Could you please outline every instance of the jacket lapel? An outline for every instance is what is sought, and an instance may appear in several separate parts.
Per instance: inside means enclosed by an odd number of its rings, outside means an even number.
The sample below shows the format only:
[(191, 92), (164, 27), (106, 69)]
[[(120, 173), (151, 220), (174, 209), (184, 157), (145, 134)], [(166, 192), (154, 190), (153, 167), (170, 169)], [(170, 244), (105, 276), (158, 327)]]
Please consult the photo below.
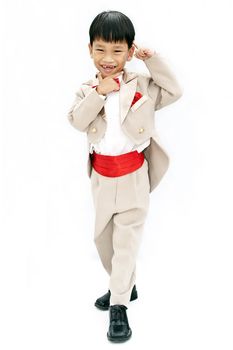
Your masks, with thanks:
[[(123, 123), (131, 106), (137, 87), (137, 74), (133, 72), (128, 72), (124, 67), (123, 72), (123, 77), (121, 85), (119, 97), (120, 99), (119, 103), (120, 107), (120, 116), (121, 124)], [(99, 81), (96, 74), (94, 78), (94, 79), (87, 81), (85, 84), (92, 86), (99, 84)], [(104, 111), (102, 111), (103, 113), (104, 115)]]
[(120, 116), (121, 124), (123, 123), (131, 106), (136, 90), (137, 86), (137, 74), (135, 73), (129, 73), (124, 69), (123, 79), (120, 90)]

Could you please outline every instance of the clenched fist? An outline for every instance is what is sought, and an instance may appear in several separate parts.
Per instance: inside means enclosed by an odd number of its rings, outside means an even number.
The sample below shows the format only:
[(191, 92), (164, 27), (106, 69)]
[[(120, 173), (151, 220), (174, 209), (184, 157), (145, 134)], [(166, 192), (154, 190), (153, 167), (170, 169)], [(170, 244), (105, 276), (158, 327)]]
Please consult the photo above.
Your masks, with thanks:
[(133, 42), (133, 47), (134, 45), (136, 49), (134, 55), (134, 56), (139, 59), (144, 61), (145, 60), (151, 57), (152, 57), (155, 52), (150, 49), (146, 48), (140, 48), (134, 43)]
[(118, 74), (120, 73), (116, 73), (113, 75), (107, 76), (109, 77), (102, 78), (101, 73), (98, 73), (97, 78), (98, 76), (99, 82), (100, 83), (97, 87), (96, 90), (98, 94), (105, 95), (109, 93), (114, 91), (118, 91), (120, 88), (119, 84), (113, 79), (120, 75)]

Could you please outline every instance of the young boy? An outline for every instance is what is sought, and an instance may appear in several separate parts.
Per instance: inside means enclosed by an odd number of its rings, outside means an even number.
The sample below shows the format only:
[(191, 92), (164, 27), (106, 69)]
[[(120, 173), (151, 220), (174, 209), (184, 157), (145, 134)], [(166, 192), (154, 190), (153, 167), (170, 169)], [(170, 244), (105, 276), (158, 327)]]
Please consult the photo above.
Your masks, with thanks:
[[(129, 325), (126, 311), (129, 301), (137, 299), (137, 292), (135, 283), (136, 277), (136, 261), (149, 204), (149, 195), (159, 183), (168, 167), (168, 156), (159, 143), (155, 133), (154, 118), (154, 112), (175, 101), (183, 95), (181, 89), (174, 75), (159, 54), (145, 48), (139, 48), (134, 42), (135, 33), (133, 25), (129, 18), (120, 12), (116, 11), (107, 11), (97, 15), (91, 24), (89, 32), (90, 38), (89, 49), (91, 57), (98, 72), (94, 78), (84, 83), (76, 93), (76, 98), (68, 114), (69, 122), (78, 130), (87, 133), (88, 147), (88, 174), (91, 179), (91, 185), (95, 210), (95, 225), (94, 240), (102, 263), (110, 278), (108, 292), (96, 300), (95, 306), (102, 310), (109, 310), (110, 322), (107, 336), (110, 341), (117, 342), (122, 342), (130, 338), (132, 332)], [(125, 63), (134, 57), (143, 60), (151, 75), (145, 75), (129, 72), (125, 68)]]

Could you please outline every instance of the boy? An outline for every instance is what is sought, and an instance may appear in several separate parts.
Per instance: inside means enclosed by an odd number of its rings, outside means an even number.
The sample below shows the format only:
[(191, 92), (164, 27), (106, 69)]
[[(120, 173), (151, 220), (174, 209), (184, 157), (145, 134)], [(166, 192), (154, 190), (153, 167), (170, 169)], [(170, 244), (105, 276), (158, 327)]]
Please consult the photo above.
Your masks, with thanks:
[[(94, 239), (101, 261), (110, 278), (108, 292), (96, 300), (95, 306), (102, 310), (109, 310), (110, 322), (107, 336), (110, 341), (117, 342), (122, 342), (129, 339), (132, 333), (128, 320), (126, 311), (129, 301), (137, 299), (137, 292), (135, 283), (136, 275), (136, 259), (138, 251), (149, 204), (149, 195), (158, 184), (168, 168), (168, 156), (159, 144), (155, 131), (154, 122), (154, 112), (175, 101), (182, 96), (182, 91), (175, 77), (162, 58), (157, 53), (145, 48), (138, 48), (134, 41), (135, 33), (133, 25), (129, 18), (120, 12), (116, 11), (107, 11), (97, 15), (91, 24), (89, 32), (90, 37), (89, 50), (95, 66), (98, 71), (95, 77), (83, 84), (77, 92), (75, 100), (68, 114), (68, 118), (71, 124), (79, 130), (87, 133), (88, 147), (88, 174), (91, 179), (91, 184), (95, 213), (95, 228)], [(145, 63), (150, 73), (148, 76), (127, 71), (124, 67), (127, 61), (131, 60), (134, 56)]]

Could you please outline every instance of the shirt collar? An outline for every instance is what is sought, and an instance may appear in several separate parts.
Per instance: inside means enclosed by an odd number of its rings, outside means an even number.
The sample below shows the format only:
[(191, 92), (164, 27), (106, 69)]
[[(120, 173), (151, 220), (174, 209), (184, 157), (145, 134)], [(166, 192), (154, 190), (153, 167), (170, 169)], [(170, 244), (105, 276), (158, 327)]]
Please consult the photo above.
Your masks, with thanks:
[(123, 78), (123, 71), (121, 71), (117, 77), (119, 80), (121, 82)]

